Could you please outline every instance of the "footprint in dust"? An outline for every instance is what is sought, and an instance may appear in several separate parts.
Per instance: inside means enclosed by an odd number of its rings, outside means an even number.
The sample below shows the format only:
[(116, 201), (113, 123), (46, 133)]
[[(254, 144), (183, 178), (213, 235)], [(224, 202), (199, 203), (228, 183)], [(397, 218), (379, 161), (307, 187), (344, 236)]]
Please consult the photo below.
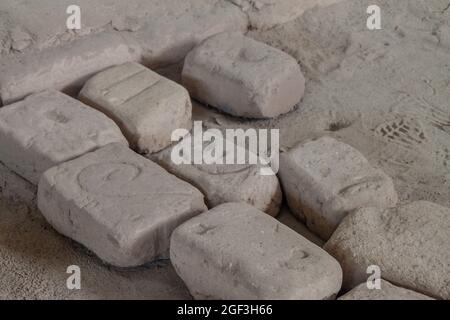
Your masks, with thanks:
[(449, 168), (450, 166), (450, 152), (449, 148), (444, 148), (442, 149), (437, 151), (436, 154), (438, 158), (438, 162), (443, 164), (442, 165), (446, 168)]
[(412, 97), (408, 96), (400, 99), (393, 108), (393, 111), (405, 114), (412, 118), (417, 118), (427, 122), (436, 128), (446, 133), (450, 134), (450, 114), (447, 106), (442, 106), (434, 105), (422, 97)]
[(383, 138), (404, 146), (408, 148), (420, 145), (427, 142), (427, 137), (422, 125), (419, 121), (411, 118), (400, 118), (392, 121), (386, 122), (378, 126), (374, 131)]

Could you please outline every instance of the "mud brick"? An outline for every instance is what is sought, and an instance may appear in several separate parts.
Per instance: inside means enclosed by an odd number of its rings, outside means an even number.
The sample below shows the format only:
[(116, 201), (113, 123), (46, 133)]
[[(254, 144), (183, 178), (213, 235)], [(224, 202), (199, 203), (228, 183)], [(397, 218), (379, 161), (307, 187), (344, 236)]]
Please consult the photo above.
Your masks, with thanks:
[[(207, 204), (210, 208), (229, 202), (243, 202), (253, 206), (262, 211), (272, 216), (276, 216), (279, 212), (282, 200), (282, 194), (280, 184), (276, 175), (261, 175), (261, 166), (256, 164), (196, 164), (192, 163), (182, 164), (175, 164), (172, 157), (173, 148), (169, 148), (157, 154), (152, 158), (170, 172), (195, 186), (204, 193)], [(175, 147), (184, 143), (191, 137), (189, 136), (174, 146)], [(205, 143), (203, 148), (210, 147), (215, 142), (209, 144)]]
[(71, 161), (52, 168), (45, 173), (38, 186), (38, 207), (49, 223), (60, 233), (84, 245), (107, 263), (120, 267), (129, 267), (138, 266), (153, 260), (168, 251), (170, 236), (174, 228), (185, 221), (206, 210), (202, 195), (197, 189), (173, 176), (153, 162), (135, 153), (124, 145), (115, 143)]
[(142, 153), (151, 153), (159, 151), (168, 146), (172, 143), (171, 138), (172, 132), (177, 129), (190, 129), (192, 125), (191, 119), (192, 115), (192, 105), (187, 90), (177, 83), (165, 78), (137, 63), (127, 63), (106, 70), (96, 75), (87, 82), (80, 93), (80, 100), (103, 112), (116, 121), (134, 149)]
[(342, 272), (338, 262), (317, 246), (268, 215), (246, 204), (228, 203), (217, 207), (185, 223), (175, 230), (171, 239), (171, 260), (177, 272), (184, 281), (194, 297), (198, 299), (319, 299), (333, 298), (341, 288)]
[(53, 166), (77, 157), (113, 142), (128, 144), (117, 125), (105, 115), (62, 93), (50, 90), (29, 96), (24, 100), (0, 109), (0, 161), (12, 170), (36, 186), (42, 173)]
[(236, 32), (219, 34), (208, 39), (188, 54), (185, 61), (182, 76), (183, 85), (188, 89), (192, 97), (232, 115), (249, 118), (272, 118), (291, 111), (303, 97), (305, 86), (305, 80), (298, 64), (295, 59), (280, 50), (254, 40)]
[(299, 219), (305, 219), (309, 228), (325, 240), (329, 238), (344, 217), (350, 212), (361, 207), (391, 207), (396, 205), (398, 198), (392, 179), (382, 171), (373, 167), (361, 153), (352, 147), (329, 137), (322, 138), (299, 145), (280, 156), (280, 167), (279, 176), (291, 210)]
[(140, 60), (141, 53), (140, 47), (130, 39), (118, 33), (110, 33), (106, 32), (81, 38), (63, 46), (46, 49), (40, 52), (31, 51), (19, 59), (4, 64), (0, 71), (0, 97), (4, 105), (10, 104), (22, 99), (28, 95), (49, 89), (61, 90), (71, 94), (76, 94), (87, 79), (98, 72), (112, 66), (130, 61)]

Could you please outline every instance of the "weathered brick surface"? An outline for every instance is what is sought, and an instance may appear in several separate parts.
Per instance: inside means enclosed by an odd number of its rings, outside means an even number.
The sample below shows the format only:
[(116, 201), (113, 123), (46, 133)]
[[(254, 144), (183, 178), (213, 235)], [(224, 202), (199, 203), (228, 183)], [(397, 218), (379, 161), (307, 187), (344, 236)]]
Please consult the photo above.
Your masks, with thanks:
[(195, 298), (202, 299), (324, 299), (334, 297), (341, 288), (342, 272), (338, 263), (320, 248), (276, 220), (251, 206), (244, 204), (231, 203), (219, 206), (185, 223), (175, 230), (171, 239), (171, 259), (177, 272), (184, 281)]
[[(173, 148), (169, 148), (154, 156), (154, 160), (173, 174), (197, 187), (205, 196), (208, 207), (212, 208), (221, 204), (229, 202), (242, 202), (247, 203), (272, 216), (276, 216), (279, 212), (282, 200), (282, 194), (279, 181), (275, 175), (269, 176), (263, 176), (260, 171), (261, 167), (259, 165), (211, 164), (175, 164), (172, 158)], [(181, 145), (187, 141), (183, 140), (177, 145)], [(204, 143), (204, 147), (212, 145)]]
[(46, 49), (40, 52), (30, 51), (18, 60), (4, 61), (1, 66), (0, 73), (0, 98), (4, 105), (15, 102), (31, 94), (48, 89), (64, 90), (69, 93), (76, 93), (87, 79), (94, 74), (111, 66), (140, 59), (141, 54), (139, 46), (128, 38), (121, 34), (104, 32), (99, 34), (86, 36), (63, 46)]
[[(0, 298), (187, 298), (187, 291), (167, 261), (128, 272), (106, 266), (49, 228), (43, 216), (61, 233), (85, 245), (108, 263), (122, 267), (137, 266), (167, 253), (171, 232), (181, 224), (172, 237), (172, 260), (195, 298), (248, 299), (333, 299), (343, 282), (345, 289), (352, 289), (339, 300), (431, 299), (429, 297), (450, 299), (449, 208), (422, 201), (396, 207), (397, 197), (391, 178), (372, 166), (357, 150), (328, 137), (302, 144), (283, 155), (280, 174), (289, 205), (299, 220), (283, 207), (282, 222), (321, 247), (326, 239), (330, 238), (323, 251), (273, 219), (281, 204), (281, 190), (276, 176), (261, 176), (257, 165), (175, 165), (170, 157), (170, 149), (149, 156), (186, 183), (128, 149), (124, 133), (135, 150), (149, 154), (169, 146), (172, 130), (191, 127), (191, 105), (187, 91), (142, 66), (151, 67), (186, 85), (196, 99), (237, 117), (272, 118), (290, 111), (303, 97), (305, 83), (297, 62), (308, 70), (308, 95), (298, 111), (276, 120), (252, 123), (219, 114), (205, 108), (197, 115), (215, 127), (275, 127), (283, 130), (283, 147), (292, 146), (290, 142), (317, 136), (319, 131), (329, 131), (360, 147), (369, 160), (382, 166), (394, 178), (401, 200), (427, 199), (448, 207), (448, 151), (446, 131), (448, 116), (439, 104), (445, 104), (445, 69), (432, 67), (449, 57), (440, 49), (433, 55), (410, 55), (432, 43), (441, 48), (449, 48), (450, 30), (445, 24), (445, 3), (396, 5), (387, 14), (400, 17), (399, 24), (413, 20), (410, 30), (423, 30), (418, 36), (400, 27), (378, 34), (379, 46), (365, 40), (360, 17), (348, 9), (366, 10), (365, 4), (348, 1), (332, 8), (318, 9), (342, 0), (127, 0), (79, 0), (82, 11), (82, 30), (68, 31), (64, 23), (66, 2), (1, 0), (0, 5), (0, 106), (9, 105), (0, 111)], [(83, 290), (66, 290), (66, 272), (54, 272), (74, 262), (82, 268)], [(379, 265), (383, 279), (381, 291), (367, 289), (368, 265)], [(39, 180), (39, 205), (44, 215), (37, 215), (17, 201), (35, 207)], [(76, 96), (88, 80), (80, 97), (102, 113), (60, 93)], [(295, 59), (250, 38), (259, 39), (293, 55)], [(373, 90), (366, 80), (385, 83), (382, 90)], [(416, 74), (427, 75), (425, 83), (413, 83)], [(414, 64), (414, 75), (408, 79), (405, 65)], [(201, 191), (212, 211), (196, 216), (206, 209)], [(401, 94), (391, 94), (400, 84)], [(183, 62), (190, 51), (183, 74)], [(433, 101), (424, 98), (432, 92)]]
[(36, 186), (42, 173), (51, 167), (113, 142), (127, 143), (120, 130), (114, 122), (103, 114), (62, 93), (55, 91), (45, 91), (28, 97), (24, 100), (0, 109), (0, 160), (12, 170), (32, 183)]
[(79, 242), (99, 256), (103, 260), (118, 267), (131, 267), (140, 265), (151, 261), (167, 251), (169, 247), (169, 239), (173, 229), (183, 222), (206, 210), (202, 194), (196, 189), (172, 175), (151, 161), (135, 153), (122, 144), (111, 144), (94, 152), (52, 168), (43, 175), (38, 188), (38, 207), (47, 220), (58, 232)]
[(309, 228), (326, 240), (328, 239), (344, 217), (350, 212), (361, 207), (375, 206), (382, 207), (392, 207), (397, 203), (398, 197), (392, 179), (379, 169), (373, 168), (363, 155), (352, 147), (329, 137), (322, 138), (299, 145), (280, 156), (280, 167), (279, 176), (291, 210), (301, 219), (306, 219)]
[(182, 76), (182, 81), (193, 97), (232, 115), (250, 118), (272, 118), (291, 111), (304, 95), (305, 81), (299, 66), (294, 58), (279, 50), (235, 32), (219, 34), (208, 39), (189, 53), (186, 58)]
[(192, 104), (187, 90), (175, 82), (165, 78), (137, 63), (128, 63), (103, 71), (87, 81), (80, 94), (80, 100), (103, 112), (116, 121), (129, 141), (132, 147), (143, 153), (151, 153), (159, 151), (171, 144), (171, 134), (176, 129), (191, 129)]
[(429, 297), (416, 292), (399, 287), (393, 285), (387, 281), (381, 279), (381, 289), (370, 289), (367, 287), (367, 283), (363, 283), (358, 286), (337, 299), (339, 300), (433, 300)]
[(450, 220), (450, 209), (429, 202), (419, 201), (392, 209), (368, 208), (358, 210), (346, 217), (327, 243), (324, 248), (340, 262), (344, 272), (344, 288), (352, 288), (367, 280), (367, 268), (372, 265), (376, 265), (380, 267), (382, 278), (398, 285), (437, 298), (450, 299), (450, 244), (449, 240)]
[[(247, 30), (248, 22), (247, 15), (234, 5), (222, 0), (208, 0), (194, 1), (185, 1), (181, 4), (176, 4), (162, 15), (156, 15), (148, 20), (146, 25), (133, 34), (142, 47), (143, 60), (144, 64), (152, 68), (162, 67), (182, 61), (185, 57), (193, 48), (204, 40), (218, 33), (230, 31), (237, 31), (244, 34)], [(180, 12), (179, 7), (182, 6), (184, 10)]]

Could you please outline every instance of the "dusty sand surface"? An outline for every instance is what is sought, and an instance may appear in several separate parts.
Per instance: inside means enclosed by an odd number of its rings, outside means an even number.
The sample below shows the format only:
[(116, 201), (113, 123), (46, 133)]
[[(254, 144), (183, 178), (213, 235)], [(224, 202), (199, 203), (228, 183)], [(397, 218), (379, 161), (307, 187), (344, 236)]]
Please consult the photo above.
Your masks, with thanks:
[[(248, 35), (285, 51), (297, 59), (307, 78), (306, 92), (303, 100), (295, 110), (275, 120), (251, 121), (233, 118), (196, 104), (194, 118), (205, 120), (208, 127), (229, 128), (238, 127), (281, 128), (280, 145), (287, 151), (297, 143), (325, 135), (331, 135), (353, 146), (366, 156), (373, 165), (381, 168), (393, 178), (402, 203), (417, 200), (428, 200), (450, 208), (450, 0), (386, 0), (380, 1), (344, 0), (331, 6), (309, 10), (297, 19), (264, 31), (252, 30)], [(36, 212), (18, 204), (12, 204), (2, 200), (0, 206), (0, 298), (61, 298), (65, 299), (118, 298), (189, 298), (189, 294), (167, 260), (132, 270), (120, 270), (106, 266), (80, 246), (56, 233)], [(0, 4), (0, 55), (11, 54), (12, 42), (16, 41), (16, 49), (35, 50), (68, 41), (80, 35), (65, 32), (65, 9), (71, 0), (24, 1), (2, 0)], [(162, 12), (171, 6), (148, 4), (146, 0), (121, 1), (83, 0), (81, 6), (95, 9), (86, 11), (87, 33), (112, 27), (115, 21), (124, 17), (138, 25), (150, 16)], [(375, 3), (382, 8), (382, 31), (370, 31), (366, 29), (366, 7)], [(66, 287), (66, 267), (72, 264), (78, 264), (82, 270), (82, 291), (69, 291)], [(288, 222), (303, 234), (309, 232), (290, 216), (285, 208), (280, 219)], [(160, 72), (177, 80), (181, 66), (172, 66)], [(308, 237), (321, 245), (321, 241), (309, 233)], [(56, 19), (37, 19), (49, 15)]]
[[(253, 37), (280, 48), (294, 56), (300, 63), (307, 75), (307, 87), (304, 99), (296, 110), (275, 120), (245, 123), (249, 126), (273, 127), (281, 130), (280, 144), (286, 151), (299, 142), (325, 135), (334, 136), (351, 145), (363, 153), (373, 165), (380, 167), (393, 178), (402, 202), (416, 200), (427, 200), (450, 207), (450, 14), (449, 0), (433, 1), (398, 0), (394, 1), (375, 1), (382, 9), (383, 31), (367, 31), (362, 14), (372, 1), (346, 1), (318, 10), (313, 9), (294, 21), (265, 32), (249, 32)], [(237, 124), (231, 118), (220, 115), (220, 123), (226, 126)]]
[[(66, 12), (67, 7), (75, 3), (70, 0), (42, 0), (38, 1), (30, 0), (2, 0), (0, 4), (0, 53), (6, 54), (12, 51), (24, 51), (24, 49), (40, 49), (56, 45), (90, 33), (110, 29), (120, 29), (137, 28), (145, 23), (146, 19), (170, 15), (181, 15), (189, 6), (189, 2), (174, 0), (131, 0), (127, 1), (117, 0), (82, 0), (75, 2), (81, 8), (82, 30), (71, 31), (66, 29), (66, 20), (68, 16)], [(9, 48), (12, 44), (16, 43), (27, 39), (29, 43), (15, 48)]]
[[(103, 263), (94, 255), (76, 243), (58, 234), (47, 223), (37, 212), (29, 209), (24, 205), (8, 203), (2, 200), (0, 204), (0, 299), (189, 299), (190, 296), (182, 281), (179, 279), (168, 260), (162, 260), (142, 267), (130, 269), (119, 269), (108, 266)], [(80, 266), (82, 290), (68, 290), (65, 283), (69, 275), (65, 272), (70, 265)]]

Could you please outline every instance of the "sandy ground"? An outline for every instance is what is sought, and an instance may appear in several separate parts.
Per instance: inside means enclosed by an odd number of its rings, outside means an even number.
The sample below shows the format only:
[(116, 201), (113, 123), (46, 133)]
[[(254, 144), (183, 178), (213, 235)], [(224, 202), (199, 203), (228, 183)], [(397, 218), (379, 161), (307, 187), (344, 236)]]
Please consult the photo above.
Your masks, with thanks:
[[(332, 135), (357, 148), (375, 165), (380, 167), (393, 178), (402, 203), (417, 200), (429, 200), (450, 208), (450, 0), (386, 0), (382, 1), (346, 0), (328, 7), (309, 10), (298, 19), (265, 31), (251, 30), (248, 35), (288, 52), (298, 60), (307, 78), (307, 90), (303, 101), (294, 111), (277, 119), (268, 121), (250, 121), (233, 118), (196, 104), (194, 118), (205, 120), (209, 127), (240, 127), (281, 128), (281, 149), (287, 150), (299, 142), (325, 135)], [(189, 298), (189, 293), (166, 260), (133, 270), (120, 270), (108, 267), (76, 244), (53, 231), (37, 213), (23, 205), (0, 201), (0, 298), (144, 298), (165, 299)], [(34, 14), (47, 15), (57, 6), (63, 13), (60, 19), (65, 19), (64, 9), (70, 1), (24, 1), (2, 0), (0, 4), (0, 52), (6, 53), (6, 42), (11, 40), (10, 34), (5, 35), (5, 30), (20, 24), (32, 38), (30, 46), (43, 47), (65, 40), (64, 22), (58, 21), (49, 22), (30, 18)], [(123, 1), (90, 1), (80, 1), (98, 9), (86, 18), (93, 31), (103, 28), (123, 14), (139, 21), (155, 10), (145, 0)], [(366, 29), (366, 7), (376, 2), (382, 9), (382, 31), (370, 31)], [(78, 264), (82, 270), (82, 291), (68, 291), (66, 287), (66, 266)], [(285, 208), (281, 219), (320, 245), (319, 240), (308, 233), (303, 226), (293, 219)], [(160, 72), (177, 79), (180, 66), (174, 66)], [(13, 10), (13, 3), (20, 6)]]
[[(116, 268), (106, 265), (83, 247), (75, 242), (58, 234), (37, 212), (22, 204), (13, 203), (0, 199), (0, 299), (191, 299), (189, 292), (173, 269), (169, 260), (163, 259), (138, 268), (128, 269)], [(289, 213), (285, 207), (278, 219), (320, 246), (324, 243), (312, 234)], [(70, 275), (65, 272), (70, 265), (76, 265), (80, 267), (81, 273), (81, 290), (68, 290), (66, 284), (67, 279)]]
[[(168, 260), (162, 260), (140, 268), (124, 270), (113, 268), (105, 265), (96, 257), (74, 242), (56, 233), (35, 211), (30, 211), (25, 205), (6, 205), (3, 200), (0, 204), (1, 215), (0, 226), (0, 299), (148, 299), (189, 299), (190, 296), (182, 281), (178, 278)], [(76, 265), (80, 267), (81, 273), (81, 290), (67, 290), (66, 282), (69, 275), (65, 272), (70, 265)]]
[(28, 35), (30, 42), (29, 47), (44, 48), (56, 45), (90, 33), (123, 26), (127, 22), (137, 25), (143, 25), (145, 21), (151, 18), (167, 15), (181, 15), (189, 6), (188, 2), (175, 0), (130, 0), (126, 1), (120, 0), (80, 0), (75, 2), (81, 8), (82, 29), (78, 31), (71, 31), (66, 29), (66, 20), (68, 16), (66, 10), (68, 6), (74, 4), (72, 0), (1, 0), (0, 5), (0, 53), (5, 54), (10, 51), (7, 47), (13, 42), (24, 38), (24, 34)]
[[(281, 145), (286, 150), (299, 142), (324, 135), (332, 135), (357, 148), (375, 165), (380, 167), (393, 177), (402, 202), (416, 200), (428, 200), (450, 207), (450, 25), (450, 1), (427, 1), (397, 0), (393, 1), (374, 1), (382, 7), (383, 31), (368, 31), (360, 14), (372, 1), (346, 1), (326, 8), (305, 13), (302, 18), (263, 33), (253, 32), (252, 36), (282, 49), (297, 58), (308, 78), (305, 98), (296, 111), (275, 120), (257, 122), (261, 126), (281, 128)], [(226, 118), (222, 123), (227, 125), (233, 121)]]

